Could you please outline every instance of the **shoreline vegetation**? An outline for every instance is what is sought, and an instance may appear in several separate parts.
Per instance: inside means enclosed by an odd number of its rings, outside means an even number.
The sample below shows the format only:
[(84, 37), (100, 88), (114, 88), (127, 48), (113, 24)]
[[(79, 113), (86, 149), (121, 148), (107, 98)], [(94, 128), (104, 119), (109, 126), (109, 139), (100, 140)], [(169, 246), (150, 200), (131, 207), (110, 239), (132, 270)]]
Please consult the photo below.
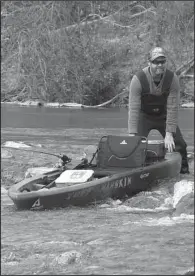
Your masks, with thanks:
[(194, 1), (52, 1), (1, 1), (1, 84), (1, 102), (21, 102), (21, 106), (34, 101), (40, 102), (39, 105), (66, 106), (71, 103), (71, 107), (100, 108), (107, 106), (123, 106), (128, 104), (128, 91), (129, 83), (133, 75), (147, 65), (147, 54), (152, 47), (159, 46), (164, 48), (167, 54), (167, 62), (168, 68), (176, 73), (180, 80), (181, 94), (181, 103), (194, 102)]
[[(84, 105), (77, 103), (72, 102), (64, 103), (54, 102), (56, 103), (51, 102), (45, 103), (38, 101), (29, 101), (21, 102), (16, 101), (12, 102), (1, 102), (1, 104), (17, 105), (22, 106), (32, 106), (43, 107), (62, 108), (71, 108), (75, 109), (90, 108), (94, 108), (99, 109), (104, 108), (108, 108), (111, 106), (107, 107), (106, 104), (102, 105), (90, 106)], [(190, 102), (186, 103), (182, 103), (180, 104), (180, 108), (194, 108), (194, 102)], [(127, 105), (123, 104), (125, 105), (120, 105), (120, 107), (127, 107)], [(114, 105), (110, 107), (115, 107), (119, 105)]]

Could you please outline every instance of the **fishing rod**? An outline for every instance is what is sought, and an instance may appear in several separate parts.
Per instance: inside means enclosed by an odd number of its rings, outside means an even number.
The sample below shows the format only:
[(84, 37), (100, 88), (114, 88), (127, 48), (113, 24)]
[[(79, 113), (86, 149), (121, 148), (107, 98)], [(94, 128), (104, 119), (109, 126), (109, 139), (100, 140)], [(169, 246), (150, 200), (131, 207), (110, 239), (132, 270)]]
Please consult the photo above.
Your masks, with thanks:
[(40, 151), (32, 149), (26, 150), (28, 149), (21, 148), (17, 148), (5, 146), (2, 147), (4, 148), (8, 148), (17, 150), (21, 150), (29, 152), (33, 152), (40, 153), (48, 155), (54, 156), (62, 160), (63, 161), (63, 165), (64, 164), (70, 163), (72, 159), (70, 158), (66, 155), (61, 155), (47, 152), (43, 151)]
[[(18, 150), (22, 150), (28, 152), (33, 152), (40, 153), (48, 155), (54, 156), (62, 160), (62, 166), (65, 166), (66, 164), (71, 162), (73, 160), (66, 155), (56, 154), (43, 151), (32, 149), (17, 148), (9, 146), (2, 146), (2, 148), (8, 148)], [(98, 149), (96, 149), (96, 150), (93, 154), (91, 159), (89, 163), (87, 159), (88, 158), (82, 158), (81, 163), (76, 166), (75, 168), (80, 168), (81, 166), (85, 166), (84, 167), (88, 165), (90, 166), (92, 165), (92, 161), (93, 161), (98, 151)]]

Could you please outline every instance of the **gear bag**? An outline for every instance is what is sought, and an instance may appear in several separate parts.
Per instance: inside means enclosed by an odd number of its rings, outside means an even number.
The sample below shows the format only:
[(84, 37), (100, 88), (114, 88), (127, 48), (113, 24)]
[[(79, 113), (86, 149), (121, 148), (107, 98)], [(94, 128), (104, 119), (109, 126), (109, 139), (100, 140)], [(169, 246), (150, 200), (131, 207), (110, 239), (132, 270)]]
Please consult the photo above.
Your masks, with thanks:
[(109, 135), (107, 136), (103, 136), (100, 140), (98, 147), (97, 158), (97, 167), (101, 168), (118, 167), (135, 168), (143, 166), (145, 163), (146, 154), (147, 146), (147, 140), (145, 137), (137, 136), (117, 136)]

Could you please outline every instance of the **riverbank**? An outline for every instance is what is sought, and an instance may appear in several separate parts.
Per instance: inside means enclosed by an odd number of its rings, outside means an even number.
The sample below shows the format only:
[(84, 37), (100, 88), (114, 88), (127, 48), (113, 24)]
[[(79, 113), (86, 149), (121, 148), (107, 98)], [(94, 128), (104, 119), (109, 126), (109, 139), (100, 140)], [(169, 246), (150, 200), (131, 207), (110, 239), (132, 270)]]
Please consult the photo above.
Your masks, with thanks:
[[(55, 103), (49, 102), (51, 103), (46, 103), (39, 101), (26, 101), (24, 102), (15, 101), (11, 102), (1, 102), (1, 104), (19, 105), (22, 106), (37, 106), (41, 107), (43, 106), (47, 107), (60, 108), (64, 108), (62, 107), (69, 108), (75, 108), (79, 109), (86, 108), (103, 108), (100, 106), (88, 106), (72, 102), (64, 103)], [(194, 108), (194, 102), (191, 102), (187, 103), (181, 103), (180, 106), (182, 108)]]

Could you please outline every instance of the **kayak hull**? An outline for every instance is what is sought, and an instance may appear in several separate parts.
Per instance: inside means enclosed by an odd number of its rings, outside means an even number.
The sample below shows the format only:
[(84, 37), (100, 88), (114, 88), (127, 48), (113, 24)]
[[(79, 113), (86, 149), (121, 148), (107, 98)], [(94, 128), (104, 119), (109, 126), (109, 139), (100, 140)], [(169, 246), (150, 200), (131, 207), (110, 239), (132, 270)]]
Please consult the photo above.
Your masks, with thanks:
[(91, 181), (76, 184), (68, 186), (66, 185), (61, 185), (58, 187), (54, 186), (48, 189), (44, 188), (42, 189), (32, 188), (35, 190), (23, 192), (25, 187), (28, 190), (32, 185), (37, 186), (40, 182), (43, 184), (45, 180), (54, 181), (62, 172), (60, 169), (55, 171), (49, 172), (41, 175), (26, 179), (14, 185), (9, 189), (8, 194), (18, 209), (48, 209), (62, 207), (62, 208), (73, 205), (74, 206), (84, 206), (90, 204), (96, 204), (107, 198), (120, 199), (127, 197), (130, 197), (142, 191), (147, 190), (156, 185), (160, 180), (172, 178), (179, 176), (181, 164), (181, 157), (178, 152), (166, 154), (165, 160), (157, 162), (147, 166), (133, 169), (123, 168), (115, 168), (103, 169), (93, 168), (95, 179)]

